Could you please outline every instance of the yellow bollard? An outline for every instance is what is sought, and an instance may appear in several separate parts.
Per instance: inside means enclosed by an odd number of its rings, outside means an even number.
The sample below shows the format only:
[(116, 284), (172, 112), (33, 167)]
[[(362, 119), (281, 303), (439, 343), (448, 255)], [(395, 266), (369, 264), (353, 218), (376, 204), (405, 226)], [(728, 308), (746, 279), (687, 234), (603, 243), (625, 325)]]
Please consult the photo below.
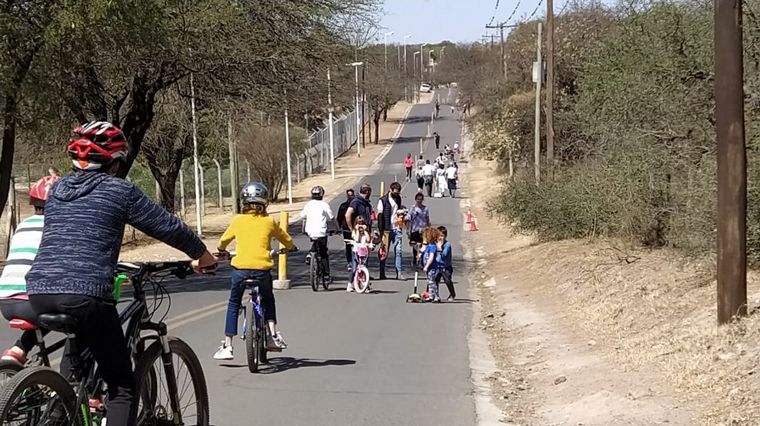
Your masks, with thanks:
[(384, 189), (384, 181), (381, 181), (380, 184), (380, 190), (379, 195), (382, 196), (385, 194)]
[[(273, 288), (279, 290), (290, 289), (291, 285), (290, 281), (287, 277), (287, 263), (288, 255), (286, 254), (279, 254), (278, 265), (278, 279), (273, 282)], [(289, 221), (289, 215), (287, 211), (280, 211), (280, 221), (278, 226), (287, 233)], [(281, 243), (279, 243), (279, 249), (282, 250), (286, 247)]]

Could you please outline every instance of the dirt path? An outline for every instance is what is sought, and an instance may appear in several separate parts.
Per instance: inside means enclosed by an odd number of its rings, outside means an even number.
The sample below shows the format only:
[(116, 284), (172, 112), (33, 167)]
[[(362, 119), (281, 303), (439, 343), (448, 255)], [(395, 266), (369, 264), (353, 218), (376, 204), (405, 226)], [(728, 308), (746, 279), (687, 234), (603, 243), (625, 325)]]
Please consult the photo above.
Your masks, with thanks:
[[(537, 281), (538, 271), (545, 270), (555, 263), (548, 248), (537, 250), (541, 245), (528, 236), (512, 234), (507, 226), (487, 217), (484, 207), (495, 193), (493, 163), (473, 159), (465, 170), (466, 194), (471, 197), (463, 202), (465, 209), (469, 204), (481, 231), (469, 233), (467, 245), (471, 262), (470, 275), (476, 279), (482, 304), (477, 325), (488, 336), (490, 349), (496, 361), (497, 370), (488, 377), (494, 399), (504, 412), (503, 422), (537, 425), (610, 425), (695, 424), (694, 414), (676, 397), (673, 389), (658, 370), (650, 368), (631, 369), (612, 358), (603, 348), (612, 343), (601, 336), (591, 335), (577, 324), (578, 318), (571, 302), (557, 294), (558, 285), (550, 281)], [(472, 153), (472, 147), (467, 145), (466, 150)]]

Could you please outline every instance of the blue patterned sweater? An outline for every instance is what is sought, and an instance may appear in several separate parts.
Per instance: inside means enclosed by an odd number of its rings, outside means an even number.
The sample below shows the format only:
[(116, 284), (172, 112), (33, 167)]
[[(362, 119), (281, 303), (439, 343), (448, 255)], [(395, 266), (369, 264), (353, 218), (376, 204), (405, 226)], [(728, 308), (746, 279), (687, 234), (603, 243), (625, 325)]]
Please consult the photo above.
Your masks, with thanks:
[(31, 269), (26, 276), (28, 294), (72, 294), (90, 296), (105, 299), (113, 299), (113, 274), (120, 252), (125, 225), (130, 224), (141, 231), (182, 251), (194, 259), (199, 258), (207, 248), (187, 225), (148, 198), (133, 183), (99, 172), (78, 172), (62, 178), (51, 188), (45, 208), (45, 220), (40, 247)]

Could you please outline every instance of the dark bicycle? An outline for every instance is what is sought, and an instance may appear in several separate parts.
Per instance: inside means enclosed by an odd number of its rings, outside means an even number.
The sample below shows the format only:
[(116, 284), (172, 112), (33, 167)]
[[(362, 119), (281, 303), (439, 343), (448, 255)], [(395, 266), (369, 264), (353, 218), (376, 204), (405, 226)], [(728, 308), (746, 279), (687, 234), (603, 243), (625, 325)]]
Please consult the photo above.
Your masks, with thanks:
[[(181, 278), (193, 273), (189, 261), (136, 264), (119, 263), (117, 269), (128, 274), (133, 287), (133, 299), (120, 314), (121, 324), (128, 323), (125, 335), (133, 357), (136, 361), (135, 373), (138, 404), (137, 424), (149, 426), (170, 425), (190, 425), (207, 426), (209, 422), (209, 402), (204, 374), (197, 356), (185, 342), (168, 334), (164, 320), (168, 312), (156, 314), (165, 301), (171, 307), (171, 298), (161, 281), (171, 275)], [(105, 384), (100, 376), (92, 355), (88, 350), (80, 351), (74, 332), (77, 328), (77, 318), (63, 314), (44, 314), (37, 317), (38, 329), (45, 329), (66, 334), (66, 338), (46, 348), (38, 330), (38, 351), (24, 368), (7, 381), (0, 392), (0, 424), (98, 426), (105, 423)], [(50, 368), (49, 355), (68, 344), (70, 371), (68, 379)], [(152, 287), (151, 303), (146, 297), (145, 284)], [(35, 324), (27, 322), (24, 326), (37, 328)], [(153, 322), (153, 316), (160, 316), (158, 320)], [(146, 330), (153, 333), (143, 335)]]
[(267, 364), (267, 348), (266, 343), (269, 332), (268, 327), (264, 318), (264, 309), (261, 303), (261, 299), (258, 282), (254, 279), (248, 279), (244, 281), (246, 287), (251, 286), (251, 292), (247, 301), (241, 305), (240, 311), (243, 318), (242, 331), (241, 338), (245, 341), (248, 365), (250, 373), (254, 373), (258, 372), (259, 364)]
[[(310, 260), (309, 263), (309, 274), (311, 286), (313, 291), (317, 292), (320, 284), (325, 291), (329, 290), (329, 285), (331, 284), (331, 280), (326, 279), (326, 275), (323, 269), (323, 260), (318, 247), (318, 239), (310, 239), (311, 243), (312, 243), (310, 251), (308, 255)], [(328, 231), (328, 237), (335, 235), (338, 231)]]

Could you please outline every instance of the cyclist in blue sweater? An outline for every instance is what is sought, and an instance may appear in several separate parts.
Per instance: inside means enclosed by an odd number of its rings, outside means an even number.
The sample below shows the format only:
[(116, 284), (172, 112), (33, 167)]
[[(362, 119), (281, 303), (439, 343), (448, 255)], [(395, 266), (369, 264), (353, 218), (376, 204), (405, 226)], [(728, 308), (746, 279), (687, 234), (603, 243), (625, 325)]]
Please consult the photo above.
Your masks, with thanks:
[(125, 136), (120, 129), (107, 122), (90, 122), (75, 129), (67, 151), (73, 160), (74, 173), (59, 179), (50, 190), (45, 208), (45, 219), (41, 243), (33, 265), (26, 277), (30, 302), (36, 314), (51, 313), (67, 314), (76, 318), (79, 325), (76, 334), (77, 340), (93, 354), (108, 388), (107, 420), (109, 426), (133, 426), (136, 418), (135, 384), (129, 350), (119, 320), (113, 295), (113, 273), (119, 256), (125, 224), (130, 224), (141, 231), (182, 251), (194, 260), (193, 267), (198, 271), (216, 266), (216, 261), (198, 237), (184, 223), (148, 198), (133, 184), (116, 176), (124, 166), (128, 150)]

